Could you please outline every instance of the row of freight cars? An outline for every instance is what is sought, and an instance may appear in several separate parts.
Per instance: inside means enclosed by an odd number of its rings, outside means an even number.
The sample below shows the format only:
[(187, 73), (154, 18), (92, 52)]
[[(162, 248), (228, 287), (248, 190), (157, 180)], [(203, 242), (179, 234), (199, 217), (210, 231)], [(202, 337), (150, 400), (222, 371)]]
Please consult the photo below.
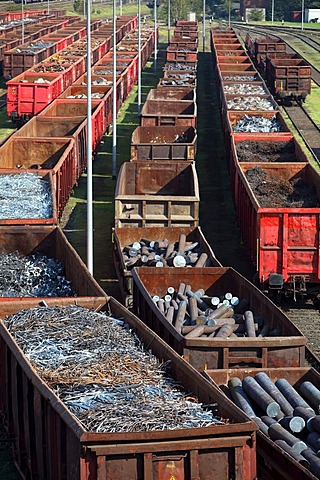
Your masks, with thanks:
[[(66, 16), (64, 10), (57, 10), (48, 15), (43, 11), (35, 12), (34, 16), (31, 16), (23, 20), (10, 21), (0, 24), (0, 73), (3, 74), (3, 65), (5, 53), (6, 52), (21, 45), (21, 48), (27, 52), (37, 48), (37, 44), (36, 40), (40, 41), (42, 36), (55, 32), (64, 26), (80, 20), (80, 17), (74, 16)], [(24, 42), (24, 46), (20, 44)]]
[[(9, 117), (18, 122), (24, 121), (37, 114), (59, 96), (81, 76), (85, 73), (86, 63), (86, 50), (85, 23), (81, 21), (59, 31), (56, 38), (51, 37), (57, 53), (47, 56), (48, 52), (43, 51), (44, 59), (35, 65), (33, 61), (39, 60), (38, 54), (26, 55), (16, 51), (11, 52), (7, 57), (9, 69), (19, 71), (20, 75), (7, 82), (7, 113)], [(94, 64), (111, 49), (112, 39), (112, 26), (108, 24), (101, 25), (101, 21), (93, 20), (92, 25), (92, 34), (91, 41), (92, 47), (91, 58), (92, 64)], [(117, 41), (120, 41), (133, 25), (134, 21), (128, 26), (127, 22), (120, 19), (117, 23)], [(26, 66), (29, 62), (33, 66), (25, 71)], [(99, 85), (98, 78), (95, 82)], [(127, 53), (132, 55), (132, 51)]]
[[(316, 462), (314, 451), (306, 447), (307, 457), (294, 459), (283, 451), (274, 440), (290, 436), (278, 427), (270, 427), (270, 437), (258, 430), (257, 422), (268, 430), (266, 421), (243, 412), (222, 393), (231, 375), (245, 382), (241, 365), (253, 376), (261, 368), (274, 381), (285, 378), (296, 388), (306, 379), (320, 387), (317, 371), (305, 367), (306, 339), (281, 311), (257, 289), (231, 268), (221, 267), (198, 228), (182, 226), (189, 220), (184, 208), (189, 188), (188, 177), (182, 172), (180, 179), (178, 166), (182, 163), (193, 171), (193, 185), (197, 180), (194, 163), (187, 158), (184, 131), (176, 132), (172, 122), (183, 122), (184, 111), (173, 103), (186, 102), (187, 109), (195, 98), (197, 63), (189, 59), (184, 46), (181, 50), (188, 65), (180, 60), (180, 46), (175, 47), (176, 60), (167, 62), (164, 76), (148, 98), (141, 122), (155, 122), (159, 133), (135, 151), (140, 155), (151, 155), (155, 144), (161, 156), (161, 129), (171, 128), (175, 136), (166, 152), (174, 157), (154, 157), (128, 162), (138, 175), (126, 177), (133, 196), (128, 198), (125, 209), (129, 212), (140, 194), (141, 217), (152, 222), (152, 210), (146, 214), (146, 200), (153, 203), (157, 218), (152, 224), (140, 229), (130, 224), (118, 227), (115, 233), (128, 235), (118, 252), (124, 266), (122, 276), (132, 275), (135, 316), (101, 290), (58, 228), (25, 221), (19, 226), (1, 227), (1, 252), (12, 255), (0, 260), (6, 284), (1, 306), (1, 317), (9, 315), (0, 325), (0, 410), (14, 443), (15, 458), (20, 469), (26, 478), (71, 479), (189, 479), (193, 478), (255, 480), (258, 466), (259, 478), (293, 479), (315, 478)], [(62, 280), (61, 270), (53, 279), (51, 262), (42, 273), (38, 253), (62, 261), (67, 280), (72, 282), (72, 297), (48, 296), (48, 290), (60, 291), (54, 283)], [(196, 37), (197, 25), (189, 22), (176, 25), (175, 37)], [(19, 263), (13, 252), (17, 250), (28, 259), (27, 279), (20, 271), (18, 280), (14, 268)], [(273, 403), (265, 394), (253, 404), (256, 416), (261, 414), (257, 404), (273, 416), (268, 406)], [(171, 214), (172, 194), (180, 191), (181, 212)], [(291, 444), (302, 451), (304, 441), (290, 437)], [(171, 147), (182, 145), (182, 162)], [(147, 266), (129, 271), (139, 260)], [(157, 110), (148, 101), (163, 101)], [(68, 89), (84, 87), (85, 79)], [(142, 340), (145, 350), (133, 351)], [(70, 292), (70, 285), (64, 281), (63, 290)], [(21, 288), (13, 299), (12, 287)], [(31, 292), (39, 298), (23, 298)], [(147, 173), (153, 166), (157, 169), (154, 175)], [(63, 102), (72, 104), (74, 99), (63, 98)], [(138, 127), (152, 131), (154, 125)], [(161, 380), (164, 370), (171, 377)], [(11, 275), (4, 275), (9, 263)], [(168, 217), (173, 225), (162, 224)], [(179, 175), (172, 175), (172, 168), (176, 168)], [(42, 118), (41, 113), (28, 124)], [(309, 425), (317, 426), (317, 417)], [(160, 126), (169, 119), (170, 126)], [(25, 142), (25, 152), (32, 142)], [(169, 84), (162, 82), (168, 74)]]
[[(180, 80), (186, 81), (193, 68), (187, 53), (189, 46), (185, 46), (179, 70), (176, 61), (167, 61), (164, 76), (170, 71), (174, 72), (171, 84), (165, 87), (161, 80), (156, 90), (151, 90), (141, 114), (141, 125), (132, 135), (131, 161), (124, 164), (119, 174), (115, 198), (115, 265), (124, 299), (138, 317), (188, 362), (216, 386), (220, 387), (259, 427), (256, 440), (257, 472), (254, 466), (254, 452), (248, 450), (241, 462), (237, 456), (224, 457), (224, 443), (221, 438), (217, 443), (218, 448), (222, 448), (220, 460), (217, 456), (210, 465), (187, 459), (181, 478), (256, 478), (270, 479), (318, 478), (320, 474), (317, 442), (320, 438), (317, 428), (311, 430), (318, 420), (319, 375), (316, 371), (305, 367), (306, 339), (295, 326), (268, 298), (231, 268), (221, 267), (196, 223), (190, 225), (197, 213), (190, 220), (190, 211), (185, 208), (187, 201), (195, 207), (200, 196), (190, 197), (198, 177), (193, 173), (191, 184), (181, 173), (191, 166), (185, 148), (176, 153), (172, 148), (175, 143), (164, 135), (168, 120), (179, 143), (181, 132), (174, 132), (177, 125), (196, 126), (196, 110), (192, 120), (181, 107), (181, 101), (187, 107), (196, 93), (179, 84)], [(273, 116), (279, 111), (262, 81), (253, 85), (245, 79), (237, 78), (229, 87), (237, 89), (242, 81), (249, 88), (261, 88), (253, 94), (262, 96), (255, 101), (270, 105)], [(136, 144), (135, 139), (138, 130), (141, 140), (148, 131), (148, 139)], [(230, 102), (236, 102), (240, 92), (231, 94)], [(284, 141), (293, 139), (286, 127)], [(195, 151), (196, 145), (187, 141), (186, 146)], [(307, 411), (311, 411), (309, 427), (304, 426), (309, 417)], [(175, 476), (180, 471), (178, 467), (170, 472)], [(301, 422), (301, 431), (292, 425)], [(158, 105), (150, 104), (156, 97)], [(258, 116), (262, 112), (247, 112)], [(312, 394), (306, 393), (311, 384)], [(185, 163), (180, 171), (181, 158)], [(169, 45), (167, 54), (173, 50)]]
[[(76, 63), (66, 63), (63, 71), (52, 75), (59, 88), (60, 96), (54, 100), (46, 88), (43, 97), (43, 110), (10, 137), (0, 148), (1, 171), (4, 175), (13, 174), (26, 181), (22, 175), (33, 174), (40, 180), (50, 184), (50, 197), (53, 206), (44, 212), (36, 210), (27, 212), (28, 216), (22, 217), (22, 212), (11, 210), (11, 217), (2, 218), (1, 222), (8, 224), (57, 224), (74, 186), (86, 167), (87, 161), (86, 154), (87, 128), (86, 111), (87, 107), (85, 62), (83, 53), (86, 49), (85, 40), (78, 40), (67, 50), (75, 55)], [(103, 135), (108, 129), (112, 121), (113, 75), (113, 50), (109, 48), (111, 39), (101, 26), (92, 37), (92, 55), (94, 62), (92, 69), (92, 148), (95, 153)], [(135, 18), (119, 18), (117, 34), (121, 40), (117, 45), (117, 55), (118, 59), (116, 83), (117, 97), (117, 112), (129, 94), (137, 78), (138, 72), (138, 43)], [(141, 59), (144, 66), (154, 47), (154, 31), (145, 26), (141, 33)], [(39, 105), (39, 92), (36, 87), (43, 84), (33, 83), (29, 102)], [(123, 25), (128, 26), (129, 30), (124, 35)], [(44, 73), (34, 73), (34, 77), (41, 77)], [(46, 66), (45, 60), (41, 65)]]
[[(0, 409), (7, 428), (14, 441), (14, 455), (20, 470), (26, 478), (69, 479), (148, 479), (219, 478), (252, 479), (256, 477), (256, 425), (224, 396), (220, 390), (203, 377), (142, 322), (115, 300), (107, 296), (90, 276), (86, 268), (58, 228), (50, 226), (36, 226), (25, 220), (23, 226), (1, 227), (1, 249), (2, 253), (11, 253), (10, 262), (15, 265), (14, 251), (18, 249), (22, 255), (39, 255), (47, 255), (63, 262), (66, 278), (71, 281), (75, 297), (53, 298), (43, 294), (33, 298), (5, 298), (1, 301), (1, 317), (9, 315), (0, 325), (0, 376), (2, 384), (0, 391)], [(28, 273), (26, 283), (22, 274), (16, 284), (26, 289), (31, 288), (35, 277), (42, 277), (40, 260)], [(79, 88), (86, 86), (84, 77), (64, 93), (63, 105), (72, 105), (74, 101), (70, 96), (84, 95)], [(120, 43), (128, 63), (125, 72), (135, 61), (138, 50), (131, 45), (126, 51)], [(57, 99), (54, 103), (28, 123), (25, 129), (37, 120), (45, 120), (48, 109), (59, 108)], [(52, 268), (51, 264), (45, 268), (44, 282), (52, 289)], [(159, 86), (159, 91), (164, 105), (169, 105), (164, 97), (165, 89), (173, 94), (172, 88)], [(29, 137), (25, 144), (25, 152), (39, 140)], [(107, 77), (100, 71), (98, 78), (106, 80), (101, 86), (112, 88)], [(74, 401), (74, 405), (70, 404), (64, 394), (66, 386)], [(24, 345), (19, 339), (25, 338), (26, 331), (31, 335)], [(184, 71), (176, 75), (179, 82), (184, 79)], [(11, 282), (15, 282), (15, 273), (11, 271)], [(147, 109), (148, 122), (153, 110)], [(38, 367), (39, 352), (43, 369)], [(59, 116), (56, 121), (64, 122), (64, 116)], [(111, 416), (106, 408), (114, 408)], [(56, 123), (50, 115), (46, 120)], [(190, 98), (195, 99), (194, 87)], [(45, 340), (38, 332), (45, 332)], [(46, 139), (54, 144), (55, 138)], [(5, 270), (5, 260), (0, 270)]]
[(297, 52), (288, 52), (286, 43), (279, 39), (270, 35), (266, 35), (263, 37), (255, 36), (251, 33), (246, 35), (245, 44), (248, 52), (254, 63), (266, 80), (270, 88), (272, 94), (279, 99), (294, 99), (298, 101), (305, 101), (307, 96), (311, 91), (311, 66)]
[[(319, 395), (320, 377), (316, 371), (305, 367), (306, 339), (295, 325), (260, 291), (231, 268), (221, 266), (200, 231), (198, 213), (199, 192), (194, 196), (197, 175), (194, 166), (196, 143), (188, 141), (178, 126), (190, 129), (196, 127), (196, 111), (194, 105), (196, 81), (191, 83), (189, 75), (197, 71), (197, 65), (192, 65), (188, 50), (191, 55), (197, 46), (185, 45), (173, 60), (168, 59), (173, 49), (170, 43), (167, 51), (167, 61), (164, 71), (164, 78), (172, 71), (172, 82), (166, 86), (161, 79), (156, 90), (151, 90), (141, 113), (141, 126), (133, 133), (131, 143), (131, 160), (123, 165), (119, 174), (115, 197), (115, 244), (114, 259), (123, 300), (143, 322), (215, 386), (220, 388), (259, 426), (255, 446), (249, 436), (240, 449), (243, 459), (232, 448), (232, 454), (226, 455), (225, 446), (231, 447), (230, 439), (217, 438), (217, 452), (201, 459), (203, 451), (198, 449), (194, 463), (190, 453), (169, 472), (175, 478), (257, 478), (298, 479), (317, 478), (320, 474), (316, 440), (320, 439), (316, 429), (308, 439), (306, 403), (291, 387), (300, 392), (311, 382), (314, 396)], [(309, 429), (319, 420), (317, 400), (306, 398), (315, 409), (310, 415)], [(183, 134), (182, 149), (174, 151), (175, 143), (167, 135), (166, 122), (171, 123), (171, 130), (179, 145)], [(262, 81), (255, 84), (264, 88), (263, 100), (267, 100), (278, 111)], [(191, 42), (188, 34), (192, 26), (188, 24), (183, 41)], [(302, 438), (293, 423), (301, 422)], [(190, 148), (194, 156), (188, 158), (187, 152)], [(184, 55), (178, 66), (177, 56)], [(142, 142), (136, 142), (137, 131)], [(277, 388), (284, 383), (287, 390)], [(149, 478), (159, 478), (153, 472)], [(295, 412), (293, 407), (302, 407)], [(182, 86), (179, 81), (188, 82)]]
[[(297, 143), (281, 114), (278, 107), (241, 44), (236, 34), (231, 30), (223, 32), (213, 30), (211, 35), (213, 59), (217, 74), (225, 139), (231, 180), (231, 185), (242, 236), (251, 259), (255, 264), (257, 273), (256, 280), (264, 289), (278, 293), (288, 292), (307, 294), (316, 301), (319, 294), (320, 273), (319, 254), (319, 196), (320, 188), (319, 175)], [(224, 55), (226, 48), (230, 51), (236, 48), (237, 56)]]

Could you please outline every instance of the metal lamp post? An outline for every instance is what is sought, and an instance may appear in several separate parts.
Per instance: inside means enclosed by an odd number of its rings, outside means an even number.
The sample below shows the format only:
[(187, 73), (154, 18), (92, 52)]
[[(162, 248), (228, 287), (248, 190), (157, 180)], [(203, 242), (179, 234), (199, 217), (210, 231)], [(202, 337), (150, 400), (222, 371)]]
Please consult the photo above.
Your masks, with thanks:
[(22, 45), (24, 42), (24, 0), (22, 0), (21, 4), (22, 20), (22, 33), (21, 31), (22, 37)]
[(170, 43), (170, 39), (171, 33), (170, 35), (171, 19), (171, 0), (168, 0), (168, 44)]
[(90, 273), (93, 274), (93, 186), (92, 163), (92, 134), (91, 103), (92, 99), (91, 88), (91, 21), (90, 0), (87, 1), (87, 23), (86, 27), (87, 31), (87, 57), (86, 61), (87, 73), (87, 266)]
[(301, 15), (302, 13), (301, 20), (301, 30), (304, 30), (304, 0), (302, 0), (302, 10)]
[(120, 0), (120, 16), (122, 16), (123, 10), (123, 2), (124, 1)]
[(113, 103), (112, 101), (113, 109), (112, 134), (113, 135), (112, 154), (112, 178), (116, 180), (117, 168), (117, 126), (116, 122), (117, 116), (117, 79), (116, 62), (117, 58), (116, 54), (117, 52), (116, 48), (117, 44), (116, 39), (116, 0), (113, 0)]
[(230, 29), (231, 21), (231, 0), (229, 0), (228, 5), (228, 25)]
[(141, 2), (142, 1), (138, 0), (138, 114), (140, 117), (141, 109), (141, 59)]
[(49, 0), (47, 2), (47, 13), (49, 16), (50, 9), (50, 5)]
[(274, 0), (272, 0), (271, 11), (271, 19), (273, 25), (274, 22)]
[(157, 0), (154, 0), (154, 46), (154, 70), (155, 74), (157, 70), (157, 43), (158, 39), (157, 30)]
[(206, 6), (206, 2), (207, 1), (203, 0), (203, 53), (205, 50), (205, 14)]

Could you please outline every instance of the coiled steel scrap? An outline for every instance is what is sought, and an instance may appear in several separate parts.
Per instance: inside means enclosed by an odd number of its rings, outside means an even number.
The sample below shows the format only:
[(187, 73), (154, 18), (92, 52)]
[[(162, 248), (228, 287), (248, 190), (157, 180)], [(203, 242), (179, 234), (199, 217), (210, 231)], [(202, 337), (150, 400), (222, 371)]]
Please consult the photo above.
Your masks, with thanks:
[(63, 297), (74, 296), (70, 281), (65, 278), (62, 263), (53, 258), (49, 258), (44, 255), (37, 255), (23, 256), (15, 252), (0, 255), (0, 297)]
[(52, 194), (50, 184), (47, 180), (37, 174), (27, 172), (16, 174), (6, 174), (0, 175), (0, 218), (4, 219), (51, 218), (53, 213)]
[(244, 115), (239, 121), (232, 126), (232, 130), (235, 132), (243, 132), (262, 133), (281, 132), (281, 124), (274, 115), (272, 118), (266, 118), (259, 116), (254, 116)]
[(212, 410), (207, 409), (194, 398), (182, 391), (176, 382), (166, 374), (168, 364), (163, 364), (147, 349), (124, 321), (116, 319), (103, 313), (97, 313), (82, 307), (73, 305), (65, 307), (40, 307), (24, 310), (5, 318), (5, 324), (37, 372), (89, 431), (102, 432), (112, 432), (166, 430), (185, 428), (202, 427), (226, 423), (214, 415)]

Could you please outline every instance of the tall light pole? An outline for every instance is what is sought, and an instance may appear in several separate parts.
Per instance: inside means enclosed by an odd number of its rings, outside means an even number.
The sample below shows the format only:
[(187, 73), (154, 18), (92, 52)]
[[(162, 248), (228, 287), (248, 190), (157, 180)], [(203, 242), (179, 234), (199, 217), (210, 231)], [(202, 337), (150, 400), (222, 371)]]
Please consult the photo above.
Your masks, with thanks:
[(229, 0), (228, 5), (228, 25), (230, 29), (231, 21), (231, 0)]
[(271, 19), (273, 25), (274, 22), (274, 0), (272, 0), (271, 11)]
[(170, 38), (171, 34), (170, 34), (171, 18), (171, 0), (168, 0), (168, 45), (170, 42)]
[(154, 0), (154, 71), (156, 74), (157, 68), (157, 43), (158, 39), (157, 30), (157, 0)]
[(86, 27), (87, 31), (87, 57), (86, 61), (87, 73), (87, 266), (90, 273), (93, 274), (93, 185), (92, 162), (92, 112), (91, 105), (92, 101), (91, 86), (91, 21), (90, 0), (87, 0), (87, 23)]
[(50, 7), (49, 0), (47, 2), (47, 15), (49, 15), (50, 9)]
[(141, 60), (141, 4), (140, 0), (138, 0), (138, 115), (140, 115), (141, 111)]
[(123, 10), (123, 2), (124, 1), (120, 0), (120, 16), (122, 16)]
[(24, 0), (22, 0), (21, 4), (22, 20), (22, 33), (21, 31), (22, 37), (22, 45), (24, 42)]
[(206, 4), (206, 0), (203, 0), (203, 53), (205, 50), (205, 14)]
[(302, 10), (301, 14), (302, 12), (301, 21), (301, 30), (304, 30), (304, 0), (302, 0)]
[(117, 61), (116, 63), (117, 58), (116, 53), (117, 53), (116, 46), (117, 48), (116, 35), (116, 0), (113, 0), (113, 104), (113, 110), (112, 133), (113, 137), (112, 156), (112, 178), (116, 180), (117, 170), (117, 126), (116, 122), (117, 118), (117, 69), (116, 71)]

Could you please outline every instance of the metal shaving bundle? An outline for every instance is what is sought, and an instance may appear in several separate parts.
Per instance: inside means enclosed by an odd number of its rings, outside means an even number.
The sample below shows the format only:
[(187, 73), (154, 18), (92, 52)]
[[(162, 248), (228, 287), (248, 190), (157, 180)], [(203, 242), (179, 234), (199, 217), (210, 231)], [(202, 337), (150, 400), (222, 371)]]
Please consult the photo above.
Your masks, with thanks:
[(52, 193), (50, 183), (37, 174), (27, 172), (16, 174), (6, 174), (0, 175), (0, 219), (28, 219), (49, 218), (53, 216)]
[(206, 410), (193, 398), (187, 397), (173, 380), (165, 374), (166, 365), (161, 365), (158, 359), (144, 348), (141, 342), (124, 321), (77, 306), (65, 307), (40, 307), (22, 311), (6, 318), (5, 323), (20, 347), (40, 375), (89, 431), (106, 432), (165, 430), (207, 426), (224, 423), (213, 415), (212, 411)]

